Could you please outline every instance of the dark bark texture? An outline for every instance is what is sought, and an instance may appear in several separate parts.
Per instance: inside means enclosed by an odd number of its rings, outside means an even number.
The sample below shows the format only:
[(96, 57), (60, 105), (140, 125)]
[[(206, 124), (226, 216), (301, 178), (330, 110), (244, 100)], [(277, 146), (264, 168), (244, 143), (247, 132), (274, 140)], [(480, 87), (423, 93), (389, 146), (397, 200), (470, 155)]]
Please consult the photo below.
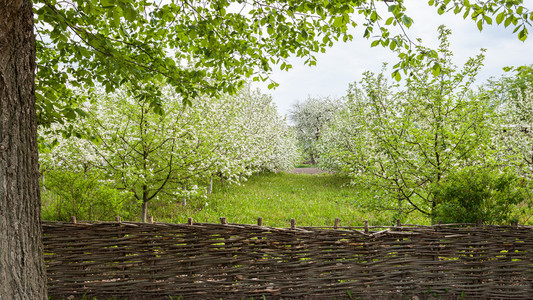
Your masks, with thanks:
[(32, 0), (0, 0), (0, 299), (46, 299), (46, 275), (43, 260), (42, 233), (40, 218), (40, 198), (36, 131), (37, 127), (35, 105), (35, 43), (32, 4)]

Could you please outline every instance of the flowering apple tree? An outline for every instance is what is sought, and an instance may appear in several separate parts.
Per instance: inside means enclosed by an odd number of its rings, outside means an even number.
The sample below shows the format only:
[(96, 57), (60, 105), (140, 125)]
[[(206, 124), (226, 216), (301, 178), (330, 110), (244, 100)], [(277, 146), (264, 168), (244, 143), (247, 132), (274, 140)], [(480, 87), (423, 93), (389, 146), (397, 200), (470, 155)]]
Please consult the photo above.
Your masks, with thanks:
[(88, 111), (88, 117), (74, 122), (75, 132), (83, 132), (85, 136), (65, 139), (54, 130), (48, 132), (47, 140), (56, 140), (56, 146), (47, 151), (43, 151), (42, 160), (48, 169), (64, 168), (74, 172), (82, 170), (97, 170), (119, 190), (129, 193), (142, 205), (142, 221), (146, 220), (149, 201), (159, 197), (175, 199), (201, 194), (203, 190), (200, 186), (208, 178), (216, 174), (233, 182), (240, 177), (261, 169), (274, 170), (290, 168), (296, 156), (294, 139), (284, 121), (279, 116), (269, 97), (245, 88), (235, 96), (223, 96), (215, 98), (198, 98), (193, 107), (184, 106), (178, 95), (170, 89), (163, 87), (160, 105), (163, 111), (156, 113), (142, 93), (125, 90), (119, 90), (111, 94), (96, 91), (89, 96), (92, 100), (85, 103), (84, 110)]
[(349, 91), (347, 104), (324, 133), (320, 145), (322, 166), (350, 175), (355, 181), (372, 189), (378, 197), (383, 197), (385, 207), (397, 209), (399, 216), (414, 210), (430, 216), (439, 202), (432, 190), (451, 174), (465, 167), (489, 163), (492, 158), (493, 149), (490, 142), (491, 126), (491, 114), (486, 97), (481, 93), (473, 93), (470, 89), (483, 60), (483, 53), (470, 59), (460, 71), (452, 65), (447, 36), (451, 33), (442, 26), (439, 30), (441, 43), (438, 50), (419, 49), (430, 53), (433, 61), (438, 61), (439, 70), (427, 67), (431, 65), (424, 61), (412, 64), (409, 69), (411, 75), (402, 86), (388, 84), (383, 75), (366, 74), (360, 85), (353, 84)]
[(342, 105), (341, 99), (321, 98), (316, 98), (310, 97), (303, 102), (298, 102), (291, 107), (290, 118), (294, 125), (297, 137), (298, 144), (308, 161), (313, 164), (316, 164), (319, 154), (316, 148), (321, 137), (323, 128), (330, 122), (336, 112)]

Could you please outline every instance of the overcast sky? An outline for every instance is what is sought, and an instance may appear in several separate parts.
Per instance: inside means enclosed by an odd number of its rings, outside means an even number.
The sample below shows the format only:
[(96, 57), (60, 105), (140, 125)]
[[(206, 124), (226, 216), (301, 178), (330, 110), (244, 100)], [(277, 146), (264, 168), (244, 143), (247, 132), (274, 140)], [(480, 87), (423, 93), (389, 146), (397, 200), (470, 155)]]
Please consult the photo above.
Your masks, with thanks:
[[(303, 60), (293, 58), (288, 61), (293, 65), (293, 69), (286, 71), (275, 70), (270, 77), (281, 85), (274, 90), (269, 90), (265, 84), (256, 84), (264, 93), (271, 94), (278, 108), (279, 113), (283, 115), (288, 114), (291, 105), (299, 101), (303, 101), (309, 96), (326, 96), (339, 97), (344, 95), (349, 83), (361, 80), (363, 72), (368, 71), (379, 72), (383, 63), (388, 62), (390, 66), (398, 62), (397, 56), (391, 51), (380, 46), (372, 48), (370, 46), (371, 40), (362, 38), (362, 26), (354, 32), (354, 41), (347, 43), (339, 43), (328, 49), (326, 53), (317, 55), (317, 66), (309, 67), (303, 65)], [(422, 38), (424, 45), (434, 48), (438, 47), (437, 30), (438, 26), (443, 24), (453, 31), (450, 37), (450, 48), (454, 54), (454, 64), (461, 67), (469, 57), (477, 55), (482, 47), (487, 49), (484, 66), (478, 77), (478, 83), (482, 83), (491, 77), (499, 77), (506, 72), (501, 69), (506, 66), (516, 66), (528, 64), (533, 64), (533, 28), (529, 28), (530, 36), (525, 42), (519, 41), (516, 34), (512, 33), (513, 28), (494, 25), (485, 27), (481, 33), (473, 20), (464, 20), (461, 15), (446, 14), (438, 15), (435, 7), (427, 7), (427, 1), (408, 1), (407, 13), (415, 22), (407, 32), (411, 39)], [(525, 7), (533, 10), (533, 0), (525, 0)]]

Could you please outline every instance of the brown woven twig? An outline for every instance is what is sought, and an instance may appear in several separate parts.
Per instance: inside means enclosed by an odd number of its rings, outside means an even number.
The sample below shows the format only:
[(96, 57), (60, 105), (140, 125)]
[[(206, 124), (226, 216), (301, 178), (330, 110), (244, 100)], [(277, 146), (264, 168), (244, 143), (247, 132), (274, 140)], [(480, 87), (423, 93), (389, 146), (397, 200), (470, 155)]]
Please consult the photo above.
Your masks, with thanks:
[(188, 224), (150, 224), (123, 222), (87, 224), (57, 223), (49, 222), (43, 223), (44, 233), (45, 257), (48, 277), (49, 295), (53, 298), (63, 299), (71, 296), (123, 299), (150, 298), (215, 299), (268, 298), (342, 299), (348, 296), (366, 298), (407, 296), (452, 298), (529, 299), (533, 296), (533, 228), (524, 226), (487, 226), (469, 227), (447, 226), (396, 226), (365, 230), (344, 229), (336, 224), (337, 229), (327, 228), (296, 227), (287, 229), (237, 224), (207, 224), (193, 223), (191, 219)]

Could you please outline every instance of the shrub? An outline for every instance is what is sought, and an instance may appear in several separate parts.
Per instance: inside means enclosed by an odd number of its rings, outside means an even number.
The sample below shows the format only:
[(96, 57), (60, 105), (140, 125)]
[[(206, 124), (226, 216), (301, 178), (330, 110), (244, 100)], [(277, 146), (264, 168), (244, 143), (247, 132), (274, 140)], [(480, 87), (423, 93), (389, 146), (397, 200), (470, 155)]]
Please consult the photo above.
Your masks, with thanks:
[(526, 190), (522, 181), (513, 173), (506, 170), (502, 171), (476, 167), (469, 167), (461, 170), (450, 176), (447, 180), (441, 181), (439, 185), (435, 185), (432, 190), (436, 200), (436, 206), (433, 211), (433, 220), (438, 220), (447, 223), (470, 223), (509, 224), (518, 221), (518, 216), (515, 209), (516, 205), (525, 201), (526, 197)]
[(71, 216), (75, 216), (79, 220), (113, 220), (117, 214), (128, 220), (129, 214), (124, 209), (124, 205), (131, 202), (131, 196), (127, 193), (116, 189), (108, 185), (101, 174), (97, 172), (76, 172), (55, 170), (46, 172), (46, 179), (43, 184), (44, 188), (42, 195), (42, 218), (46, 220), (69, 221)]

